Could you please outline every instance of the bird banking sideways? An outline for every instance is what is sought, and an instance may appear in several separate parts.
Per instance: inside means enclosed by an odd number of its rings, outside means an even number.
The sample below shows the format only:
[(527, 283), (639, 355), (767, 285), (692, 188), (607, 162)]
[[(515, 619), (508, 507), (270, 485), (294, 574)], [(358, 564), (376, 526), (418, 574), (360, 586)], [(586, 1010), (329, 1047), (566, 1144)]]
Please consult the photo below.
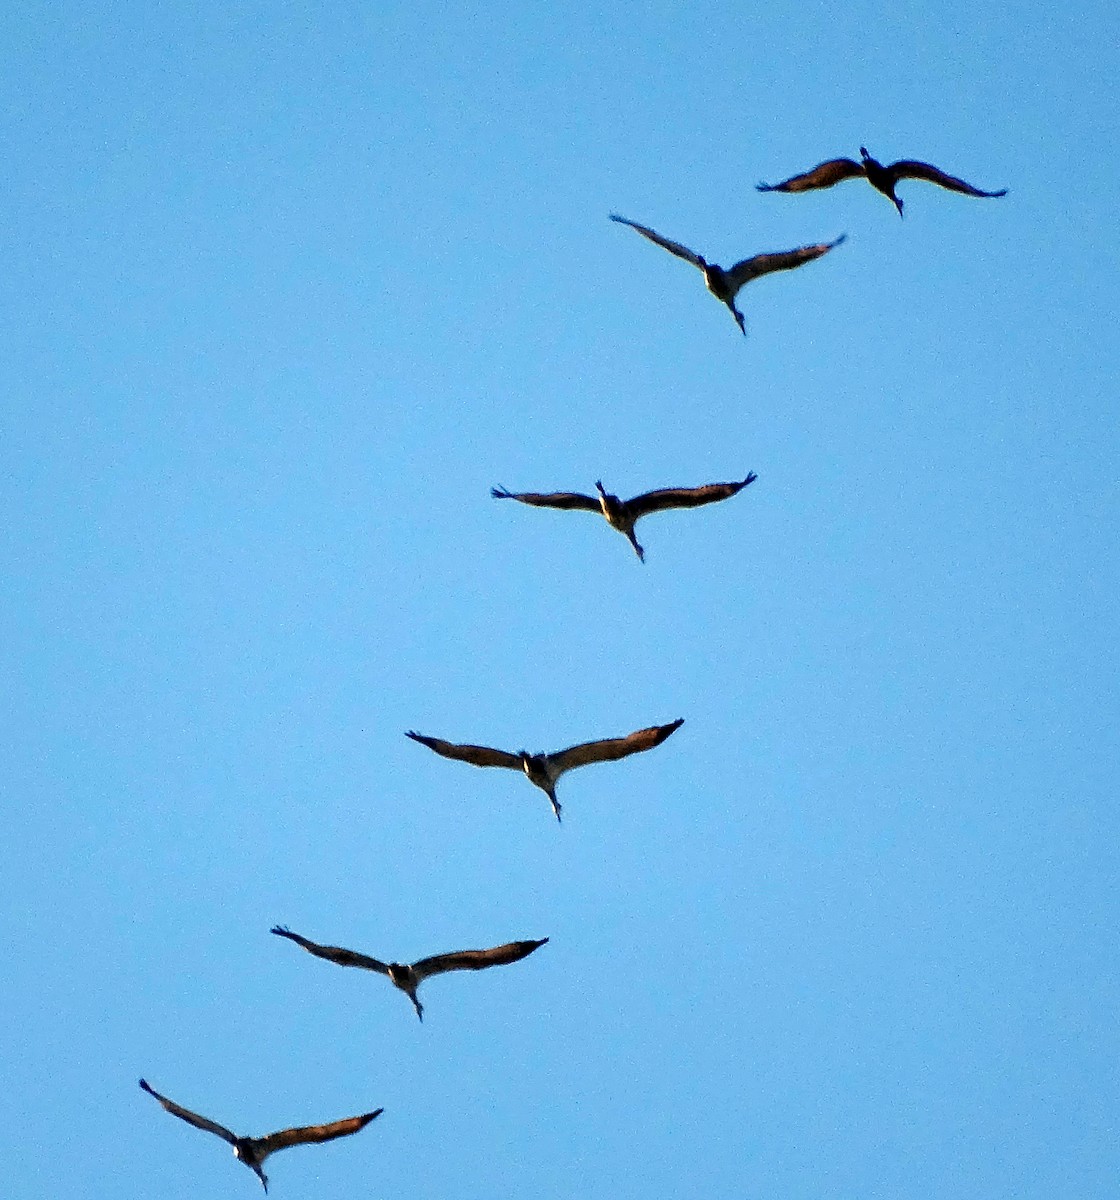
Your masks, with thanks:
[(547, 794), (558, 822), (561, 818), (561, 807), (555, 795), (555, 783), (564, 772), (591, 763), (616, 760), (658, 746), (684, 723), (682, 718), (669, 724), (646, 728), (622, 737), (580, 744), (552, 754), (531, 754), (523, 750), (515, 754), (487, 747), (468, 744), (458, 744), (408, 731), (406, 736), (445, 757), (481, 767), (502, 767), (523, 772), (531, 782)]
[(139, 1086), (158, 1101), (165, 1110), (198, 1129), (214, 1134), (232, 1145), (237, 1159), (255, 1172), (267, 1193), (268, 1181), (261, 1166), (269, 1155), (281, 1149), (297, 1145), (317, 1143), (335, 1139), (355, 1133), (381, 1114), (382, 1109), (322, 1125), (289, 1128), (258, 1138), (238, 1136), (225, 1127), (180, 1105), (157, 1092), (144, 1079), (140, 1079)]
[(289, 939), (314, 955), (343, 966), (355, 966), (386, 975), (396, 987), (407, 994), (415, 1009), (419, 1019), (423, 1021), (423, 1007), (417, 998), (417, 990), (421, 982), (432, 975), (459, 970), (477, 970), (516, 962), (543, 946), (549, 939), (519, 941), (488, 949), (462, 951), (428, 957), (411, 964), (385, 963), (366, 955), (340, 947), (321, 945), (292, 932), (285, 927), (277, 926), (270, 929), (273, 934)]
[(709, 262), (703, 257), (681, 244), (664, 237), (650, 228), (612, 213), (611, 220), (631, 227), (651, 241), (695, 266), (703, 272), (708, 291), (728, 307), (744, 336), (746, 332), (743, 315), (735, 305), (735, 296), (744, 285), (754, 279), (773, 272), (793, 269), (820, 257), (847, 239), (845, 234), (831, 242), (805, 246), (787, 251), (759, 254), (741, 261), (726, 269)]
[(774, 185), (763, 183), (757, 184), (757, 190), (793, 193), (832, 187), (843, 180), (862, 176), (876, 189), (889, 198), (897, 208), (899, 215), (903, 217), (903, 201), (895, 195), (895, 187), (902, 179), (918, 179), (933, 183), (947, 189), (975, 197), (992, 198), (1004, 196), (1008, 190), (984, 191), (927, 163), (915, 160), (899, 160), (886, 166), (870, 156), (866, 148), (860, 146), (861, 163), (845, 157), (822, 162), (811, 170)]
[(695, 507), (730, 498), (758, 478), (752, 472), (742, 481), (710, 484), (692, 488), (665, 488), (645, 493), (627, 500), (606, 492), (601, 481), (596, 481), (597, 498), (578, 493), (514, 493), (499, 487), (491, 488), (493, 498), (511, 498), (529, 505), (601, 513), (610, 525), (627, 537), (640, 560), (644, 562), (644, 549), (636, 540), (634, 525), (643, 516), (668, 509)]

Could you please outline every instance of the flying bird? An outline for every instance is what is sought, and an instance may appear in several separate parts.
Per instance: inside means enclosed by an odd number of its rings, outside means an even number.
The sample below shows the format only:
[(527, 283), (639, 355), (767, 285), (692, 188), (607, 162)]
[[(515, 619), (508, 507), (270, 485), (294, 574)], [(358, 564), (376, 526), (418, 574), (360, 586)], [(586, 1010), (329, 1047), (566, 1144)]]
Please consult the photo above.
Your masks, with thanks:
[(846, 179), (862, 176), (894, 203), (902, 218), (904, 202), (895, 195), (895, 187), (901, 180), (909, 178), (925, 180), (950, 190), (977, 197), (991, 198), (1004, 196), (1008, 190), (984, 191), (927, 163), (913, 160), (900, 160), (885, 166), (870, 156), (866, 148), (860, 146), (862, 161), (858, 163), (848, 158), (838, 158), (821, 163), (810, 171), (790, 178), (776, 185), (761, 183), (756, 186), (759, 191), (777, 191), (793, 193), (830, 187)]
[(259, 1138), (239, 1137), (223, 1126), (183, 1107), (154, 1090), (144, 1079), (139, 1079), (139, 1086), (158, 1100), (165, 1110), (199, 1129), (215, 1134), (232, 1145), (237, 1159), (253, 1170), (259, 1178), (267, 1193), (268, 1180), (262, 1169), (263, 1162), (273, 1152), (295, 1145), (323, 1142), (355, 1133), (383, 1112), (381, 1108), (362, 1115), (343, 1119), (329, 1124), (290, 1128)]
[(271, 928), (272, 933), (293, 941), (315, 955), (340, 965), (360, 967), (386, 975), (396, 987), (408, 995), (421, 1021), (423, 1020), (423, 1007), (417, 998), (417, 989), (421, 982), (432, 975), (459, 970), (476, 970), (512, 963), (524, 958), (545, 944), (550, 939), (519, 941), (484, 950), (469, 950), (429, 957), (411, 964), (387, 963), (344, 948), (317, 944), (281, 926)]
[(528, 779), (547, 794), (558, 822), (561, 818), (561, 808), (555, 793), (556, 782), (564, 772), (591, 763), (617, 760), (638, 752), (649, 750), (659, 745), (684, 723), (682, 718), (669, 724), (642, 729), (623, 737), (580, 744), (552, 754), (531, 754), (523, 750), (514, 754), (491, 748), (467, 744), (456, 744), (408, 731), (407, 736), (443, 756), (483, 767), (502, 767), (524, 772)]
[(666, 488), (645, 493), (625, 501), (605, 491), (601, 482), (596, 480), (597, 498), (577, 493), (513, 493), (501, 487), (491, 488), (493, 498), (511, 498), (530, 505), (563, 509), (573, 509), (601, 513), (610, 525), (627, 537), (640, 560), (644, 562), (644, 548), (635, 540), (634, 527), (637, 520), (646, 515), (668, 509), (694, 507), (729, 498), (754, 481), (758, 477), (752, 472), (742, 481), (711, 484), (693, 488)]
[(727, 269), (708, 262), (701, 256), (684, 246), (660, 235), (652, 229), (612, 213), (611, 220), (628, 225), (656, 244), (697, 267), (703, 272), (708, 290), (729, 308), (744, 336), (746, 332), (743, 315), (735, 306), (734, 299), (739, 290), (751, 280), (772, 272), (796, 268), (823, 255), (847, 239), (845, 234), (831, 242), (807, 246), (783, 252), (759, 254), (739, 262)]

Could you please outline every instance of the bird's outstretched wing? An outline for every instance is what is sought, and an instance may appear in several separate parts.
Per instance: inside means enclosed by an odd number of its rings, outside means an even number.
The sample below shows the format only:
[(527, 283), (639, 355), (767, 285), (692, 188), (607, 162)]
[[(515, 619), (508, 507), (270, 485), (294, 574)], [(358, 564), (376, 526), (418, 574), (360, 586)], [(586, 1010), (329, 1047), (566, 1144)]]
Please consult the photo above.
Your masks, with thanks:
[(406, 735), (413, 740), (426, 746), (438, 754), (451, 759), (462, 761), (481, 767), (502, 767), (522, 771), (522, 759), (516, 755), (492, 748), (467, 744), (454, 744), (441, 739), (424, 736), (412, 731), (407, 731)]
[(460, 970), (478, 970), (493, 966), (509, 964), (525, 957), (550, 940), (546, 939), (519, 941), (484, 950), (470, 950), (428, 957), (412, 964), (412, 968), (420, 979), (444, 972)]
[(273, 934), (289, 939), (301, 946), (314, 955), (343, 966), (351, 966), (365, 968), (388, 976), (389, 972), (387, 964), (368, 956), (344, 948), (317, 944), (283, 927), (277, 926), (270, 929)]
[(783, 252), (761, 254), (737, 263), (725, 273), (735, 293), (748, 282), (758, 277), (769, 273), (796, 268), (823, 255), (846, 240), (846, 235), (842, 235), (831, 242), (806, 246)]
[(291, 1128), (276, 1132), (252, 1141), (261, 1158), (278, 1150), (296, 1145), (323, 1142), (355, 1133), (382, 1113), (384, 1109), (380, 1108), (372, 1112), (326, 1124)]
[(610, 214), (610, 220), (627, 225), (634, 229), (650, 240), (677, 256), (689, 262), (702, 270), (705, 265), (704, 260), (694, 252), (681, 244), (666, 238), (649, 228), (645, 226), (615, 214)]
[(792, 177), (774, 185), (763, 183), (756, 185), (757, 190), (764, 192), (775, 191), (794, 193), (830, 187), (843, 180), (865, 174), (863, 165), (849, 158), (838, 158), (821, 163), (809, 171)]
[(645, 515), (667, 509), (694, 507), (729, 498), (754, 481), (758, 477), (751, 471), (746, 479), (737, 482), (715, 483), (693, 488), (671, 488), (654, 490), (627, 500), (626, 507), (635, 520)]
[(139, 1081), (139, 1086), (158, 1100), (165, 1110), (197, 1128), (214, 1134), (231, 1144), (237, 1144), (237, 1136), (228, 1129), (213, 1121), (189, 1110), (157, 1092), (142, 1077)]
[(603, 740), (576, 745), (548, 756), (558, 774), (577, 767), (597, 762), (617, 760), (635, 753), (652, 749), (661, 743), (683, 724), (683, 718), (669, 724), (651, 727), (634, 732), (624, 737)]
[(575, 509), (601, 513), (600, 501), (593, 497), (576, 493), (513, 493), (501, 487), (495, 487), (490, 489), (493, 498), (511, 498), (530, 505), (563, 509)]
[(952, 176), (929, 164), (914, 160), (898, 160), (888, 168), (896, 182), (904, 178), (922, 179), (954, 191), (974, 196), (990, 198), (1004, 196), (1007, 192), (1007, 188), (996, 191), (984, 191), (956, 177)]

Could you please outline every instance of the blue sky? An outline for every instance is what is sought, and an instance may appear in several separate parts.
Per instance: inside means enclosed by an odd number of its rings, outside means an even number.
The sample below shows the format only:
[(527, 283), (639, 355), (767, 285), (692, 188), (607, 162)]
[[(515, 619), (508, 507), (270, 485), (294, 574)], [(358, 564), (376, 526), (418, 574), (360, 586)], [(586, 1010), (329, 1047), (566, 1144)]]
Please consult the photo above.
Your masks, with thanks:
[[(1120, 22), (1112, 5), (762, 5), (697, 2), (602, 11), (592, 6), (12, 5), (1, 89), (7, 219), (0, 301), (3, 794), (2, 1154), (7, 1195), (26, 1197), (252, 1196), (258, 1185), (221, 1144), (163, 1114), (136, 1079), (247, 1134), (385, 1107), (356, 1138), (270, 1161), (278, 1197), (415, 1196), (876, 1198), (1112, 1196), (1117, 1172), (1117, 476), (1118, 258), (1113, 209)], [(684, 727), (655, 752), (563, 779), (564, 826), (523, 779), (446, 762), (403, 738), (404, 729), (507, 748), (553, 749), (683, 717)], [(549, 936), (549, 946), (509, 969), (429, 981), (424, 1025), (384, 980), (317, 961), (267, 933), (274, 923), (388, 959)], [(488, 488), (640, 491), (746, 476), (759, 481), (725, 504), (645, 521), (646, 565), (597, 518), (492, 502)], [(988, 202), (905, 183), (906, 220), (863, 182), (799, 197), (753, 189), (863, 145), (884, 160), (917, 156), (1009, 196)], [(849, 234), (827, 258), (745, 289), (746, 340), (694, 271), (606, 217), (617, 210), (721, 262)]]

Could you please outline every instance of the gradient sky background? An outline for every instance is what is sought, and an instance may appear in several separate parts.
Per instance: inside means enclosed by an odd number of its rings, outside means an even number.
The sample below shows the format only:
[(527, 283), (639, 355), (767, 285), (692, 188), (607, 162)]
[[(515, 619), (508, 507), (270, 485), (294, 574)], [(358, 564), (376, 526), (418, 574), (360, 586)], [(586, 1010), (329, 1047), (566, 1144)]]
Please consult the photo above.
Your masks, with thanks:
[[(221, 1144), (162, 1113), (136, 1079), (247, 1134), (385, 1107), (384, 1117), (351, 1140), (282, 1154), (268, 1164), (275, 1197), (766, 1198), (1113, 1197), (1119, 1167), (1117, 1006), (1118, 244), (1115, 211), (1120, 18), (1114, 5), (664, 3), (604, 10), (595, 5), (19, 4), (5, 18), (2, 336), (0, 685), (3, 773), (0, 1172), (12, 1198), (253, 1197), (259, 1186)], [(563, 779), (564, 826), (523, 778), (447, 762), (404, 739), (404, 730), (542, 751), (681, 717), (685, 726), (654, 752)], [(551, 944), (515, 967), (428, 982), (424, 1025), (385, 980), (318, 961), (268, 933), (273, 923), (389, 959), (548, 935)], [(492, 502), (488, 488), (639, 491), (744, 477), (760, 480), (727, 504), (645, 521), (646, 565), (598, 518)], [(1007, 198), (978, 200), (905, 183), (906, 220), (864, 182), (799, 197), (753, 190), (863, 145), (880, 158), (921, 157)], [(617, 210), (722, 261), (849, 234), (827, 258), (746, 288), (746, 341), (695, 271), (607, 218)]]

